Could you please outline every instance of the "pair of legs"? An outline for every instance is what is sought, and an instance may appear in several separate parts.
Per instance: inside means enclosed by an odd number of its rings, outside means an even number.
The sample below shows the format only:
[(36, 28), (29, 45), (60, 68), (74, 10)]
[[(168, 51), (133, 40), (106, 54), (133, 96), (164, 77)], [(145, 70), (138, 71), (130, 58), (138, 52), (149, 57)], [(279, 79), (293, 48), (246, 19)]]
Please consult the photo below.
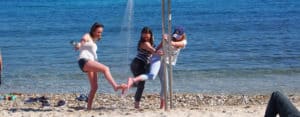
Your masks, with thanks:
[(265, 117), (276, 117), (277, 113), (278, 115), (279, 113), (280, 117), (300, 117), (300, 114), (296, 107), (290, 102), (288, 98), (278, 91), (274, 92), (273, 92), (270, 99), (265, 113)]
[(117, 84), (114, 80), (110, 72), (109, 67), (106, 66), (96, 61), (88, 60), (84, 65), (83, 69), (82, 70), (86, 72), (89, 79), (90, 85), (91, 87), (88, 99), (87, 109), (89, 110), (93, 107), (92, 106), (93, 99), (98, 88), (98, 74), (96, 73), (100, 72), (103, 73), (106, 79), (113, 87), (116, 92), (119, 89), (125, 90), (128, 87), (124, 85), (117, 85)]
[(164, 91), (163, 89), (164, 85), (164, 81), (163, 77), (164, 73), (163, 74), (164, 70), (163, 72), (164, 67), (162, 63), (161, 62), (161, 57), (158, 55), (153, 55), (153, 57), (151, 59), (150, 69), (149, 73), (145, 74), (140, 74), (142, 75), (135, 76), (135, 78), (128, 78), (128, 80), (127, 85), (129, 89), (134, 83), (140, 82), (138, 83), (143, 82), (150, 79), (150, 80), (154, 80), (155, 79), (157, 75), (159, 75), (161, 84), (161, 90), (160, 94), (161, 100), (160, 108), (163, 108), (164, 106)]
[(129, 89), (134, 83), (135, 83), (148, 80), (154, 80), (156, 77), (160, 69), (161, 64), (161, 60), (160, 62), (161, 57), (158, 55), (153, 55), (152, 59), (151, 57), (150, 67), (150, 71), (147, 73), (141, 74), (137, 76), (136, 76), (133, 78), (129, 77), (127, 85)]
[[(160, 81), (161, 85), (160, 98), (161, 102), (160, 103), (160, 107), (161, 109), (164, 108), (165, 104), (164, 90), (164, 86), (165, 82), (169, 82), (168, 81), (168, 79), (164, 79), (164, 74), (165, 76), (164, 71), (164, 70), (166, 66), (162, 63), (161, 62), (161, 66), (158, 74)], [(167, 91), (170, 91), (168, 90), (169, 88), (168, 83), (166, 85)], [(166, 74), (167, 76), (169, 75), (167, 74)]]
[[(160, 61), (161, 57), (159, 55), (155, 55), (151, 58), (150, 71), (150, 72), (146, 74), (135, 75), (134, 74), (135, 78), (129, 78), (127, 84), (128, 88), (129, 88), (135, 83), (143, 83), (143, 86), (146, 79), (147, 80), (153, 80), (155, 79), (158, 74), (159, 76), (161, 85), (160, 100), (161, 98), (160, 108), (163, 108), (164, 106), (164, 100), (165, 102), (164, 95), (164, 81), (165, 83), (164, 76), (164, 71), (163, 71), (165, 67), (163, 63)], [(168, 88), (168, 83), (167, 85), (167, 90)], [(166, 80), (168, 80), (167, 78)], [(138, 90), (137, 91), (138, 93)]]
[[(149, 64), (148, 64), (145, 62), (139, 59), (135, 58), (132, 62), (130, 67), (131, 69), (131, 71), (135, 77), (139, 75), (147, 73), (149, 70)], [(145, 81), (140, 81), (135, 83), (137, 87), (137, 89), (134, 97), (135, 101), (134, 103), (135, 107), (135, 108), (139, 108), (139, 104), (141, 100), (142, 94), (144, 89), (145, 83)]]

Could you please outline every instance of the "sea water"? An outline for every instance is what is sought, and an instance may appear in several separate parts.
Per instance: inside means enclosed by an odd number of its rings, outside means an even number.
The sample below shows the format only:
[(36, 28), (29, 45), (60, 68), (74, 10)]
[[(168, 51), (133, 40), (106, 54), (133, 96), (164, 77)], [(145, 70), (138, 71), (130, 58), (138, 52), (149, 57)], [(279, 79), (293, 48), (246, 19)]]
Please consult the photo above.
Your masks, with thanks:
[[(193, 0), (173, 0), (172, 5), (172, 26), (180, 25), (184, 26), (187, 36), (188, 44), (181, 52), (173, 72), (174, 82), (173, 91), (178, 92), (211, 93), (269, 93), (274, 90), (278, 90), (293, 93), (299, 93), (300, 75), (300, 1), (296, 0), (283, 1), (279, 0)], [(72, 40), (79, 41), (84, 33), (87, 33), (94, 22), (102, 22), (105, 26), (102, 39), (98, 43), (98, 57), (100, 62), (110, 67), (111, 72), (117, 83), (126, 83), (128, 77), (132, 76), (129, 65), (136, 54), (136, 48), (141, 29), (145, 26), (151, 27), (154, 33), (156, 46), (161, 40), (161, 0), (153, 0), (149, 1), (133, 0), (130, 7), (129, 1), (123, 0), (91, 0), (87, 1), (81, 0), (63, 0), (59, 1), (39, 0), (29, 0), (25, 1), (13, 0), (0, 1), (0, 44), (4, 65), (2, 83), (0, 87), (0, 92), (51, 92), (58, 93), (87, 92), (89, 88), (89, 83), (86, 75), (79, 68), (77, 62), (78, 52), (68, 43)], [(112, 88), (101, 73), (98, 80), (99, 87), (98, 93), (113, 93)], [(146, 82), (145, 92), (159, 93), (160, 89), (159, 78), (155, 80)], [(123, 27), (128, 27), (125, 31)]]

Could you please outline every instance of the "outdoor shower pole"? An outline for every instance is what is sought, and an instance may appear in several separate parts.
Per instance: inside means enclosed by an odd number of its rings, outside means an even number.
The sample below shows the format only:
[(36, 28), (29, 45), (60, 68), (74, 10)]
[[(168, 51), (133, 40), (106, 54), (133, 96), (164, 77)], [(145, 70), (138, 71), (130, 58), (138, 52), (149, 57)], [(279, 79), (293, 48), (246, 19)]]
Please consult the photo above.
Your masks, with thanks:
[[(166, 66), (167, 68), (166, 60), (166, 56), (164, 53), (163, 57), (163, 66), (164, 70), (163, 68), (164, 74), (163, 72), (164, 76), (164, 79), (163, 77), (164, 81), (164, 101), (165, 99), (164, 103), (165, 111), (168, 110), (168, 107), (167, 102), (168, 102), (167, 98), (168, 100), (167, 95), (168, 97), (167, 92), (167, 70)], [(164, 36), (165, 32), (165, 2), (166, 1), (162, 0), (162, 33)], [(163, 50), (165, 54), (166, 52), (167, 54), (166, 47), (166, 40), (163, 40)]]
[(168, 36), (169, 34), (168, 39), (168, 59), (169, 63), (168, 66), (169, 64), (168, 71), (168, 75), (169, 81), (168, 79), (169, 85), (169, 91), (170, 95), (169, 93), (170, 97), (169, 95), (170, 106), (171, 110), (173, 108), (172, 97), (173, 93), (172, 92), (173, 74), (172, 62), (171, 57), (172, 52), (171, 51), (171, 45), (172, 37), (171, 32), (172, 24), (171, 19), (172, 21), (171, 6), (171, 0), (168, 0)]

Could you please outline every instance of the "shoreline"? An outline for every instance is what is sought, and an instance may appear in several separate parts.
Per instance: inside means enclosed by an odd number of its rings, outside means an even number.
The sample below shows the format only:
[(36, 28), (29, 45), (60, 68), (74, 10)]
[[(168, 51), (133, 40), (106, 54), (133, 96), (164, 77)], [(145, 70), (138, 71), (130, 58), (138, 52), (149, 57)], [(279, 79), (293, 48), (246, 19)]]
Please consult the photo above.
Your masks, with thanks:
[[(136, 117), (146, 115), (151, 117), (162, 116), (197, 116), (204, 114), (203, 116), (211, 116), (215, 117), (222, 116), (250, 116), (256, 115), (263, 116), (267, 104), (270, 97), (270, 95), (211, 95), (196, 93), (175, 93), (173, 99), (174, 108), (168, 111), (158, 108), (160, 99), (158, 94), (144, 94), (141, 103), (141, 109), (133, 109), (133, 94), (129, 94), (121, 98), (118, 94), (96, 94), (93, 104), (93, 109), (90, 111), (86, 111), (86, 102), (74, 99), (81, 94), (70, 93), (68, 94), (31, 94), (13, 93), (17, 96), (15, 100), (0, 100), (0, 114), (6, 116), (54, 116), (125, 116), (129, 116)], [(41, 102), (26, 103), (24, 102), (30, 98), (41, 97), (47, 97), (50, 105), (42, 107)], [(300, 106), (300, 95), (287, 95), (292, 102), (298, 109)], [(65, 105), (57, 107), (57, 102), (61, 100), (65, 101)], [(0, 94), (2, 96), (6, 94)]]

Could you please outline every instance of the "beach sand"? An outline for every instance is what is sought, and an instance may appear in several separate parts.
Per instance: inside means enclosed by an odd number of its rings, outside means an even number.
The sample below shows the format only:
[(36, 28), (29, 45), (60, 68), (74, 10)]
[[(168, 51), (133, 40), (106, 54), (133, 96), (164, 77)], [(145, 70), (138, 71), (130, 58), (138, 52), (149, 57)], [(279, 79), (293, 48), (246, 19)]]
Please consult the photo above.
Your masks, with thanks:
[[(218, 117), (263, 117), (270, 95), (225, 95), (191, 94), (179, 93), (174, 94), (173, 102), (174, 108), (167, 111), (158, 108), (159, 106), (159, 94), (145, 94), (142, 99), (141, 105), (141, 109), (133, 109), (133, 95), (131, 94), (121, 98), (118, 94), (97, 94), (93, 104), (93, 110), (89, 111), (86, 110), (86, 102), (74, 99), (80, 94), (29, 94), (13, 93), (17, 96), (15, 100), (1, 100), (0, 103), (1, 117), (60, 117), (64, 116), (77, 117), (95, 117), (99, 116), (104, 117), (120, 116), (131, 117), (138, 117), (142, 116), (147, 117)], [(50, 106), (42, 106), (41, 101), (25, 103), (30, 97), (40, 97), (42, 96), (47, 97), (50, 104)], [(288, 95), (289, 98), (299, 110), (300, 104), (300, 95)], [(62, 106), (56, 107), (59, 100), (63, 100), (67, 103)], [(2, 96), (6, 94), (1, 94)]]

